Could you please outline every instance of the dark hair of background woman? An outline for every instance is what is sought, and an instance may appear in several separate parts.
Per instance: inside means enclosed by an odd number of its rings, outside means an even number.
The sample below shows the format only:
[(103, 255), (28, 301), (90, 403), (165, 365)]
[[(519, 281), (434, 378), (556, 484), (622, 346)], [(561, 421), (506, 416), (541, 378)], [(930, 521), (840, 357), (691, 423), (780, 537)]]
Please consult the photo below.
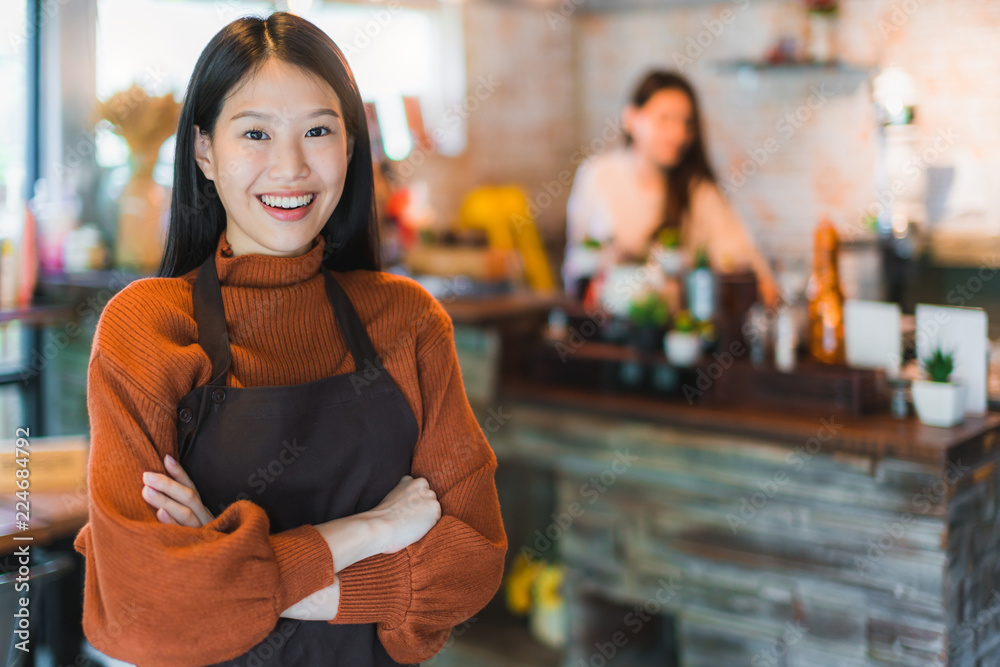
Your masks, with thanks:
[[(663, 228), (679, 229), (684, 216), (689, 211), (692, 188), (701, 180), (716, 183), (716, 178), (706, 155), (699, 107), (694, 89), (685, 78), (674, 72), (656, 70), (646, 74), (636, 87), (629, 101), (639, 109), (656, 93), (663, 90), (680, 90), (689, 98), (692, 111), (690, 120), (692, 133), (691, 140), (683, 151), (677, 164), (663, 170), (666, 187), (666, 199), (661, 223), (652, 233), (650, 239), (655, 239)], [(625, 131), (626, 146), (633, 143), (632, 137)]]
[(198, 267), (216, 250), (219, 237), (226, 226), (226, 212), (212, 182), (207, 180), (195, 161), (194, 124), (212, 137), (225, 99), (237, 84), (255, 75), (271, 57), (314, 74), (331, 85), (340, 101), (347, 133), (354, 136), (354, 147), (340, 201), (322, 230), (325, 240), (324, 266), (337, 272), (358, 269), (381, 269), (370, 140), (363, 103), (356, 82), (342, 52), (325, 33), (307, 20), (286, 12), (274, 12), (267, 17), (249, 16), (231, 22), (213, 37), (198, 60), (188, 86), (179, 119), (175, 155), (175, 168), (169, 226), (164, 253), (157, 275), (161, 277), (178, 277)]

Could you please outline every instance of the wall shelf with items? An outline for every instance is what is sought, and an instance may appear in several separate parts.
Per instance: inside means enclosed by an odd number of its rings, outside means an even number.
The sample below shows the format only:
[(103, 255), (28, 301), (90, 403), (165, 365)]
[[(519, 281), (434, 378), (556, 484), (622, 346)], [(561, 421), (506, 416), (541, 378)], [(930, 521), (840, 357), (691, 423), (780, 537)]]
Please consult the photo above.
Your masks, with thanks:
[(823, 73), (868, 76), (878, 68), (873, 65), (862, 65), (838, 60), (828, 61), (799, 61), (769, 62), (764, 60), (735, 59), (711, 62), (711, 68), (719, 73), (737, 73), (749, 71), (771, 73), (793, 73), (804, 74)]

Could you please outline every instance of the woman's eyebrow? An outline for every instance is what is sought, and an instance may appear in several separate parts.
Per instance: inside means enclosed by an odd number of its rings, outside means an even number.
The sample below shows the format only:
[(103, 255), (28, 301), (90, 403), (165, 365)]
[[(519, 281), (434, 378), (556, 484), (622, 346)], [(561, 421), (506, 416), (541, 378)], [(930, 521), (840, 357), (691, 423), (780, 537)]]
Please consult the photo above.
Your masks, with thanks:
[[(274, 116), (261, 111), (253, 110), (246, 110), (238, 113), (231, 117), (230, 121), (245, 117), (250, 117), (259, 118), (265, 120), (273, 120)], [(340, 119), (340, 115), (332, 109), (327, 108), (323, 108), (313, 111), (305, 117), (309, 119), (325, 115), (331, 115)]]

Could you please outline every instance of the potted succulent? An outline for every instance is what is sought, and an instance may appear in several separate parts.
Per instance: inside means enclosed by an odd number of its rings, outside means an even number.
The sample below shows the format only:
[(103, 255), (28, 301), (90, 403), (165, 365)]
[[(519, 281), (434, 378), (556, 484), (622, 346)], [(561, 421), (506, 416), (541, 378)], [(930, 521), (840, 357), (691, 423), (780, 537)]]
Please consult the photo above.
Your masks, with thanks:
[(660, 267), (667, 276), (678, 276), (684, 268), (684, 259), (680, 244), (678, 231), (673, 228), (664, 228), (657, 236), (657, 240), (652, 249), (652, 253)]
[(653, 352), (657, 347), (664, 333), (669, 316), (668, 304), (661, 297), (658, 293), (652, 290), (646, 290), (638, 297), (629, 303), (628, 316), (630, 325), (629, 334), (629, 343), (642, 352)]
[(677, 313), (673, 320), (673, 325), (670, 331), (663, 337), (664, 350), (669, 362), (674, 366), (689, 367), (696, 363), (701, 355), (702, 343), (697, 322), (689, 311), (684, 310)]
[(582, 241), (578, 250), (579, 272), (582, 275), (591, 276), (598, 271), (600, 262), (600, 253), (602, 246), (602, 242), (588, 235)]
[(915, 410), (921, 422), (932, 426), (949, 427), (960, 423), (964, 420), (966, 386), (960, 382), (949, 382), (954, 366), (954, 357), (952, 353), (946, 353), (938, 346), (930, 356), (921, 361), (929, 380), (914, 380), (912, 387), (912, 392)]
[(577, 277), (575, 285), (567, 286), (573, 289), (577, 297), (582, 300), (585, 296), (593, 278), (599, 271), (601, 262), (602, 242), (592, 237), (588, 234), (574, 250), (571, 259), (574, 271)]

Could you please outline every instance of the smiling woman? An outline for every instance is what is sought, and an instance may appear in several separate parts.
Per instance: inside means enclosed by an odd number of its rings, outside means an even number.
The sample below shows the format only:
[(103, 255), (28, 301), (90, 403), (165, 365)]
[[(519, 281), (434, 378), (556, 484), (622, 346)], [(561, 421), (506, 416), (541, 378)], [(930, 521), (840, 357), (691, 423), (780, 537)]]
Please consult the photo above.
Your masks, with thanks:
[(74, 542), (86, 560), (83, 628), (94, 648), (137, 665), (386, 666), (421, 662), (441, 650), (452, 628), (482, 609), (499, 588), (507, 546), (494, 479), (496, 460), (465, 395), (450, 318), (440, 303), (413, 279), (380, 271), (370, 143), (359, 90), (339, 48), (316, 26), (290, 13), (234, 20), (211, 40), (195, 67), (178, 124), (170, 230), (159, 276), (132, 282), (109, 301), (97, 326), (88, 371), (87, 399), (91, 426), (88, 522)]
[[(338, 96), (329, 84), (296, 65), (274, 58), (267, 60), (252, 79), (241, 85), (227, 98), (211, 136), (195, 124), (196, 161), (207, 179), (215, 182), (218, 196), (227, 213), (227, 236), (236, 254), (251, 252), (274, 255), (295, 256), (307, 251), (310, 243), (330, 217), (341, 198), (354, 146), (354, 135), (347, 132)], [(301, 105), (302, 114), (289, 106), (289, 99)]]

